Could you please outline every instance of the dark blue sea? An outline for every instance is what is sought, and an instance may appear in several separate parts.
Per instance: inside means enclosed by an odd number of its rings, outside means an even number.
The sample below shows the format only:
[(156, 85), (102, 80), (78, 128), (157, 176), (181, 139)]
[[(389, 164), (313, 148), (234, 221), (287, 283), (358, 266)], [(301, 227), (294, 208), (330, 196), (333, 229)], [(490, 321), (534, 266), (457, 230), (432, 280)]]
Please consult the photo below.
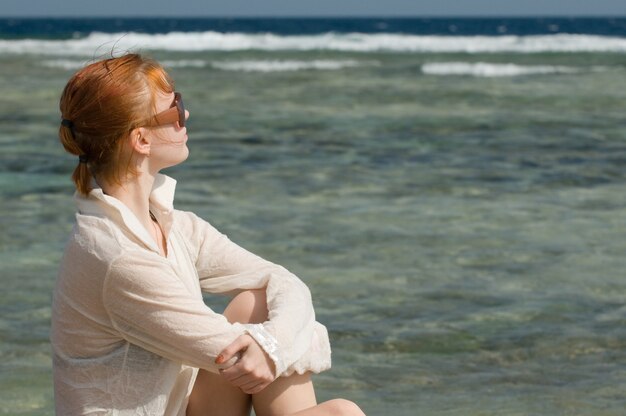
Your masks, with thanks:
[[(70, 175), (77, 161), (64, 152), (57, 138), (60, 93), (73, 72), (95, 59), (135, 50), (160, 60), (176, 81), (189, 110), (189, 160), (165, 172), (178, 180), (177, 207), (198, 213), (239, 244), (297, 273), (312, 290), (318, 319), (328, 327), (333, 348), (333, 369), (314, 378), (319, 401), (341, 396), (357, 401), (368, 415), (563, 415), (622, 416), (626, 407), (626, 51), (626, 18), (514, 18), (466, 19), (439, 18), (277, 19), (0, 19), (0, 255), (3, 289), (0, 293), (0, 415), (51, 415), (53, 410), (49, 332), (51, 290), (74, 213)], [(220, 312), (227, 299), (206, 298), (208, 305)]]
[(385, 18), (369, 18), (78, 18), (60, 18), (52, 19), (30, 18), (0, 18), (0, 34), (6, 38), (30, 37), (47, 38), (68, 38), (87, 35), (93, 32), (132, 32), (153, 34), (179, 31), (184, 32), (204, 32), (208, 31), (242, 33), (273, 33), (283, 35), (313, 35), (331, 32), (338, 33), (389, 33), (418, 35), (479, 36), (494, 36), (506, 34), (517, 35), (547, 35), (559, 33), (611, 36), (626, 36), (626, 17), (604, 18), (560, 18), (556, 17), (536, 18)]

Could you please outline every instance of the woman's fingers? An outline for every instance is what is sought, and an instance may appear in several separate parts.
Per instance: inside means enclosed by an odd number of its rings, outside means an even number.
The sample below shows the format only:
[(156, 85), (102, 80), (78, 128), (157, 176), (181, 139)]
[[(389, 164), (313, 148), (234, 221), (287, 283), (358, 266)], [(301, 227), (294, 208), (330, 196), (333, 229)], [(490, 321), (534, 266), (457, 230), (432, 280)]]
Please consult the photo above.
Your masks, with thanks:
[(236, 387), (240, 388), (242, 391), (248, 394), (253, 394), (258, 392), (265, 388), (270, 382), (269, 380), (263, 379), (249, 373), (247, 374), (243, 374), (228, 381)]
[(263, 369), (259, 366), (255, 365), (254, 362), (244, 355), (236, 364), (226, 369), (221, 370), (220, 373), (231, 383), (239, 386), (250, 381), (256, 380), (259, 382), (269, 382), (273, 381), (270, 372), (263, 372)]
[(225, 374), (225, 370), (221, 372), (224, 377), (234, 386), (240, 388), (244, 392), (248, 394), (253, 394), (259, 392), (269, 384), (270, 381), (262, 380), (249, 373), (238, 374), (234, 373), (230, 374)]
[(251, 394), (259, 392), (273, 381), (273, 378), (270, 372), (263, 372), (261, 368), (254, 366), (250, 359), (246, 359), (245, 356), (236, 364), (226, 369), (220, 371), (221, 375), (231, 384), (239, 388), (247, 394)]
[(238, 363), (226, 369), (220, 371), (221, 375), (234, 385), (238, 386), (243, 383), (249, 380), (250, 374), (242, 369), (242, 368)]
[(245, 334), (240, 336), (234, 341), (220, 352), (215, 361), (216, 364), (222, 364), (226, 362), (232, 358), (238, 352), (247, 348), (253, 340), (249, 335)]
[(275, 378), (274, 371), (275, 373), (274, 365), (263, 349), (248, 335), (243, 335), (238, 338), (221, 352), (216, 361), (217, 364), (226, 362), (239, 352), (240, 356), (236, 363), (227, 368), (220, 370), (221, 375), (230, 383), (248, 394), (252, 394), (257, 393), (269, 385)]

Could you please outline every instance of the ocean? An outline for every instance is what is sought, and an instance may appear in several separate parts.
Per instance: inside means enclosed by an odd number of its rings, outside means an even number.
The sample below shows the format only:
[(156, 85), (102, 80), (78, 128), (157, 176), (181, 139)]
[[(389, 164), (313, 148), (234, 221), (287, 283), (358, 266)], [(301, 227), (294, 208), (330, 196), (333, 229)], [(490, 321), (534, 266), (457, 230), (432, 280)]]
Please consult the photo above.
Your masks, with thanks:
[[(619, 416), (626, 410), (626, 62), (626, 18), (354, 19), (0, 19), (0, 255), (3, 289), (0, 293), (0, 413), (10, 415), (50, 415), (54, 413), (49, 335), (51, 293), (63, 248), (74, 221), (71, 174), (77, 160), (64, 152), (58, 140), (60, 93), (73, 71), (98, 58), (135, 50), (160, 60), (174, 78), (191, 114), (188, 125), (190, 156), (185, 163), (165, 172), (178, 180), (176, 207), (196, 212), (241, 245), (295, 272), (311, 289), (318, 319), (328, 327), (333, 348), (333, 369), (314, 377), (319, 401), (341, 396), (356, 401), (368, 415), (568, 415)], [(220, 312), (228, 300), (207, 296), (208, 305)]]

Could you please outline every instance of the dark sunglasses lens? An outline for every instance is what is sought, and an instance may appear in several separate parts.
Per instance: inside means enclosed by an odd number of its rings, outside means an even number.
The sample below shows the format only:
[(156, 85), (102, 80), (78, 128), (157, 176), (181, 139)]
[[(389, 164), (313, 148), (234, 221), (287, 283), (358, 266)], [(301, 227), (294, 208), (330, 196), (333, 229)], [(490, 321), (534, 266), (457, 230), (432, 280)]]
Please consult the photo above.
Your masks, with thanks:
[(180, 93), (176, 93), (176, 98), (175, 96), (177, 110), (178, 110), (179, 123), (180, 127), (184, 127), (185, 125), (185, 110), (184, 105), (181, 94)]

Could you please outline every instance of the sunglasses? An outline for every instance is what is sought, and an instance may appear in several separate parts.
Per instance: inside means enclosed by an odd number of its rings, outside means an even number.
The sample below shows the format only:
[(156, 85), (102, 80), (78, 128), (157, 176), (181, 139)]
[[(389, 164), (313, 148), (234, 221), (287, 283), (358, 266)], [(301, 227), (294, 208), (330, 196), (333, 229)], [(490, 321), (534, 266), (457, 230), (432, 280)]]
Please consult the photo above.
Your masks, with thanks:
[(170, 108), (164, 111), (157, 114), (153, 117), (152, 122), (148, 125), (152, 127), (160, 126), (168, 124), (172, 124), (178, 121), (179, 127), (184, 127), (186, 119), (185, 114), (185, 110), (182, 98), (182, 95), (178, 92), (174, 92), (174, 99)]

